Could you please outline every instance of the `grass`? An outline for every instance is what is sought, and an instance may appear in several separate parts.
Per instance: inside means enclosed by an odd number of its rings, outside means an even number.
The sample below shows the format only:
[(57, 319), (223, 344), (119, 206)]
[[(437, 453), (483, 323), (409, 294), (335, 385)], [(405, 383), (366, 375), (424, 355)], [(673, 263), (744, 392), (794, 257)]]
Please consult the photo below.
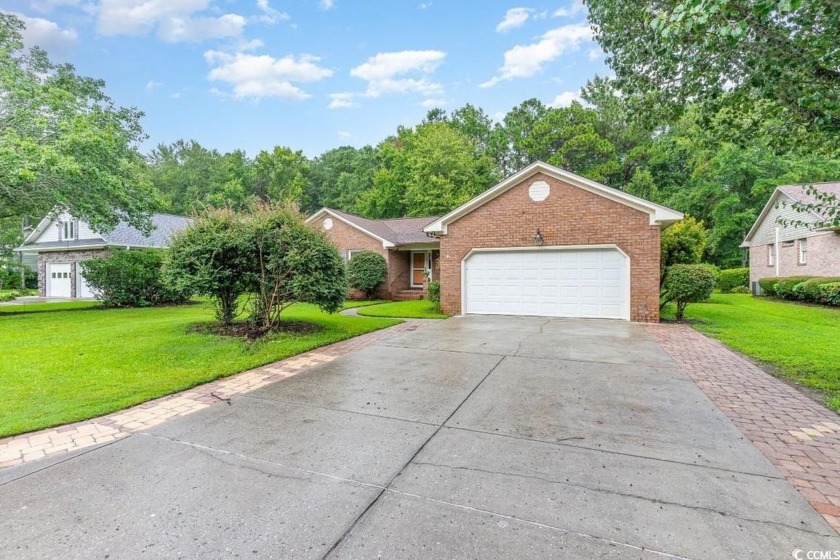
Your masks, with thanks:
[(301, 335), (279, 332), (255, 342), (234, 338), (187, 332), (192, 324), (213, 321), (213, 310), (207, 302), (183, 306), (137, 309), (68, 309), (67, 304), (40, 304), (61, 310), (53, 313), (29, 304), (25, 313), (0, 313), (0, 334), (3, 368), (0, 384), (3, 405), (0, 409), (0, 437), (12, 435), (81, 420), (105, 414), (351, 337), (397, 324), (397, 320), (353, 317), (337, 314), (329, 315), (310, 305), (298, 304), (284, 312), (284, 320), (304, 321), (320, 326), (317, 332)]
[(7, 314), (16, 314), (29, 313), (48, 312), (78, 310), (83, 309), (92, 309), (101, 307), (100, 303), (95, 301), (75, 301), (73, 302), (35, 303), (18, 303), (0, 306), (0, 315)]
[(381, 304), (390, 302), (390, 300), (349, 300), (344, 303), (343, 308), (344, 309), (358, 308)]
[(424, 319), (444, 319), (450, 316), (436, 310), (434, 304), (428, 300), (411, 300), (405, 301), (393, 302), (373, 305), (359, 310), (358, 314), (363, 316), (374, 317), (413, 318)]
[[(828, 407), (840, 414), (840, 310), (755, 297), (748, 294), (714, 294), (709, 303), (691, 304), (686, 308), (686, 318), (695, 322), (694, 328), (721, 341), (728, 346), (758, 361), (771, 366), (771, 370), (781, 376), (822, 394)], [(673, 317), (673, 307), (664, 309), (663, 318)]]

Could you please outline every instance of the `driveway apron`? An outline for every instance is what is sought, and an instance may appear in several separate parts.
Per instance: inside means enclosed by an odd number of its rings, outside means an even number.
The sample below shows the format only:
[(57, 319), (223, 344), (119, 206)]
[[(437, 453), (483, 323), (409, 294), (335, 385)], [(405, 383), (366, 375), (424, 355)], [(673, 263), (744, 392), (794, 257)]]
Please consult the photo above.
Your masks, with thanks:
[(642, 327), (625, 322), (470, 316), (432, 323), (274, 384), (144, 432), (70, 456), (9, 469), (0, 481), (0, 558), (176, 558), (244, 556), (266, 558), (791, 558), (794, 550), (840, 551), (840, 538), (787, 481), (670, 359)]

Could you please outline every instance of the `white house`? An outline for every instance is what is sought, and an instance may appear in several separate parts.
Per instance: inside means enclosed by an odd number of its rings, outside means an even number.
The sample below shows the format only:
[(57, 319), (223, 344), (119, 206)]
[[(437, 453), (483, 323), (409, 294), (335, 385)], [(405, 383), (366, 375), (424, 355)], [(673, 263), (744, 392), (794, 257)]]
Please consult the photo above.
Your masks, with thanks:
[(88, 298), (94, 297), (78, 265), (82, 261), (101, 256), (110, 248), (167, 248), (174, 233), (186, 228), (192, 223), (189, 218), (165, 214), (155, 214), (151, 216), (153, 228), (148, 235), (125, 222), (121, 222), (110, 232), (97, 232), (86, 223), (63, 212), (55, 212), (45, 217), (16, 250), (25, 256), (37, 255), (38, 284), (39, 295), (43, 297)]

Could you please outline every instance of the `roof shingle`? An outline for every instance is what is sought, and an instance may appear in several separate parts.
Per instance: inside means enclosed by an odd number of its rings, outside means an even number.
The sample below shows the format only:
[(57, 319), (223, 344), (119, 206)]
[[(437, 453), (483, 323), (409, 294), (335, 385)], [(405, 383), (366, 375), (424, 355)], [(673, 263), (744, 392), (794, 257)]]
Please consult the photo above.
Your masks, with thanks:
[(438, 219), (438, 216), (373, 220), (334, 209), (324, 208), (330, 212), (383, 239), (397, 246), (401, 245), (436, 242), (434, 238), (430, 238), (423, 230), (424, 227)]

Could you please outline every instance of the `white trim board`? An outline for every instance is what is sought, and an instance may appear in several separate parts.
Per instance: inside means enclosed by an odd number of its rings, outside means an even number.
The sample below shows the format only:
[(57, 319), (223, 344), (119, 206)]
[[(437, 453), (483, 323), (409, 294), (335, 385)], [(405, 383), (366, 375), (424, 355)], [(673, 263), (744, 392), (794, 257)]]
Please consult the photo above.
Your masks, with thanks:
[(585, 178), (554, 166), (538, 161), (505, 179), (493, 187), (462, 205), (424, 228), (424, 232), (446, 234), (448, 225), (504, 193), (536, 173), (542, 173), (571, 185), (649, 214), (650, 218), (650, 225), (658, 225), (663, 228), (681, 220), (684, 216), (681, 212), (662, 206)]

